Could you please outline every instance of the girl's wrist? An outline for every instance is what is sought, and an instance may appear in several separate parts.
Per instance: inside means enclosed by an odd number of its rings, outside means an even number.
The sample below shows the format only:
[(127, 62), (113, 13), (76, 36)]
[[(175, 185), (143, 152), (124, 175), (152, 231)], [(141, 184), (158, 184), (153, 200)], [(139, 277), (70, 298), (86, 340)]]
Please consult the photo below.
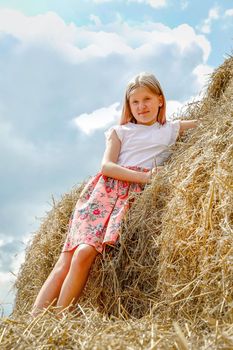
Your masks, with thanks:
[(151, 183), (152, 175), (152, 170), (151, 170), (147, 172), (143, 172), (142, 174), (143, 176), (143, 180), (142, 178), (144, 184), (148, 184)]

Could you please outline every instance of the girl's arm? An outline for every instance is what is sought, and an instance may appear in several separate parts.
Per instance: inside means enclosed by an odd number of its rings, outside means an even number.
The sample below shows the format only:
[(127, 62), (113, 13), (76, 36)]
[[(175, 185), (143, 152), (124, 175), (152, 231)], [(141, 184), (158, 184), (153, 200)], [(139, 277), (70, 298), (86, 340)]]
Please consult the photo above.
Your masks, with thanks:
[(180, 123), (180, 129), (179, 134), (181, 135), (183, 134), (185, 130), (192, 128), (194, 128), (198, 126), (198, 120), (181, 120)]
[(143, 172), (131, 170), (116, 164), (120, 153), (121, 146), (121, 142), (117, 136), (115, 130), (113, 130), (107, 140), (107, 143), (101, 166), (101, 173), (106, 176), (114, 178), (120, 180), (145, 184), (150, 182), (151, 178), (151, 172)]

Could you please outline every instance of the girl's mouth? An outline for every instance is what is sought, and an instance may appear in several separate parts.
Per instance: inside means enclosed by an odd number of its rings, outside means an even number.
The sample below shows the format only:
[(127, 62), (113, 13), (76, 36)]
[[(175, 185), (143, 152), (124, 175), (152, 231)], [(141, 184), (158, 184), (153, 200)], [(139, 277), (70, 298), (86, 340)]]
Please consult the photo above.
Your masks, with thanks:
[(148, 114), (149, 112), (150, 111), (146, 111), (146, 112), (137, 113), (140, 115)]

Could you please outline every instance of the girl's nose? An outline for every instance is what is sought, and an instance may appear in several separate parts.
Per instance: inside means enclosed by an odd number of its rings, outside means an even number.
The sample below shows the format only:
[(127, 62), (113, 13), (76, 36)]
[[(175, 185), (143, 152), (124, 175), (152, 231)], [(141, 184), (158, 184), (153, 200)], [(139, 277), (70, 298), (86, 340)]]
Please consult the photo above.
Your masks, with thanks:
[(143, 110), (145, 107), (145, 103), (143, 102), (139, 102), (138, 107), (139, 110)]

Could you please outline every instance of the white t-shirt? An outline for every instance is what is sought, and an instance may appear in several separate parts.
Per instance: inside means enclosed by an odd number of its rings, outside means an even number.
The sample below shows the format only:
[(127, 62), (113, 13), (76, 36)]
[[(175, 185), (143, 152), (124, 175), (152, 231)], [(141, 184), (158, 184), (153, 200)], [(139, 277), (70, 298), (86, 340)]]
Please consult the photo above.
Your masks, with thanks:
[(175, 143), (179, 133), (180, 125), (180, 120), (173, 121), (168, 121), (163, 125), (157, 122), (150, 126), (139, 124), (135, 124), (130, 122), (124, 125), (114, 125), (104, 133), (107, 139), (114, 128), (121, 143), (121, 148), (117, 163), (122, 166), (138, 166), (152, 169), (156, 165), (163, 165), (166, 160), (168, 159), (171, 154), (170, 146), (171, 146)]

